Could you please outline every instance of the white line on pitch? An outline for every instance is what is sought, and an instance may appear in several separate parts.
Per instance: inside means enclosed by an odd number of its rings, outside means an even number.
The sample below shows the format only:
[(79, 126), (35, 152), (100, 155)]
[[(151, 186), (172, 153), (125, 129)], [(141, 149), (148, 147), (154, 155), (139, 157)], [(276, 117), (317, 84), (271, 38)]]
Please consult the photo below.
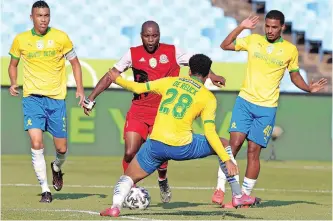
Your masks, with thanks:
[[(25, 209), (8, 209), (6, 210), (19, 211), (27, 211), (44, 212), (62, 212), (79, 213), (83, 213), (91, 215), (100, 215), (100, 213), (98, 212), (86, 210), (81, 210), (63, 209), (39, 209), (27, 208)], [(142, 217), (142, 218), (130, 216), (122, 216), (118, 217), (121, 218), (133, 220), (146, 220), (157, 221), (157, 219), (150, 219)]]
[[(261, 188), (254, 188), (255, 191), (274, 192), (293, 192), (314, 193), (332, 193), (332, 190), (318, 190), (298, 189), (281, 189)], [(65, 187), (72, 188), (114, 188), (114, 186), (102, 185), (65, 185)], [(216, 189), (213, 187), (196, 187), (176, 186), (171, 186), (172, 189), (185, 190), (211, 190)], [(39, 185), (35, 184), (1, 184), (1, 186), (6, 186), (25, 187), (39, 187)], [(150, 189), (159, 189), (159, 186), (145, 186), (145, 188)]]

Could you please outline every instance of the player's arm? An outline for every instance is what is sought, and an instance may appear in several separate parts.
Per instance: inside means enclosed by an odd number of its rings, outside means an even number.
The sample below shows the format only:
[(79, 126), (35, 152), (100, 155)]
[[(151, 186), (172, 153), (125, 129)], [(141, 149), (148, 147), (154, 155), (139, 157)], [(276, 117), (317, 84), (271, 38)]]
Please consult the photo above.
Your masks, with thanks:
[(70, 63), (72, 67), (73, 73), (77, 88), (76, 94), (76, 98), (80, 97), (79, 98), (79, 105), (83, 106), (82, 105), (84, 100), (84, 90), (82, 80), (82, 71), (80, 63), (78, 59), (72, 42), (68, 36), (69, 35), (65, 34), (63, 40), (63, 51), (62, 51), (64, 56)]
[(18, 87), (17, 82), (17, 69), (19, 62), (21, 54), (20, 51), (20, 46), (18, 37), (16, 37), (13, 42), (10, 50), (9, 54), (11, 57), (10, 64), (9, 62), (8, 72), (11, 84), (9, 91), (12, 96), (18, 96), (19, 92), (16, 88)]
[[(176, 60), (179, 65), (184, 66), (189, 66), (189, 62), (190, 58), (195, 54), (191, 53), (188, 53), (184, 52), (178, 48), (175, 48), (176, 52)], [(220, 87), (223, 85), (224, 87), (225, 85), (226, 79), (222, 76), (217, 75), (211, 70), (210, 69), (209, 76), (209, 77), (214, 85)]]
[(93, 108), (96, 102), (95, 101), (98, 95), (108, 88), (109, 88), (112, 83), (113, 82), (111, 76), (113, 75), (118, 77), (121, 73), (126, 71), (132, 64), (131, 53), (129, 49), (126, 54), (114, 65), (115, 66), (108, 71), (99, 81), (89, 96), (85, 99), (84, 104), (84, 113), (89, 116), (89, 113)]
[(327, 83), (327, 79), (323, 78), (316, 82), (311, 81), (309, 85), (305, 82), (303, 78), (300, 74), (299, 72), (298, 59), (298, 51), (296, 47), (295, 47), (293, 52), (292, 53), (292, 58), (288, 66), (288, 69), (290, 73), (291, 80), (295, 86), (296, 86), (302, 90), (310, 93), (314, 93), (320, 91)]
[(219, 137), (216, 131), (215, 121), (216, 111), (217, 102), (215, 97), (211, 97), (213, 98), (210, 98), (201, 114), (202, 122), (203, 120), (204, 129), (204, 133), (209, 143), (219, 157), (223, 162), (230, 160), (229, 156), (225, 150), (225, 148), (221, 142)]
[(236, 46), (238, 43), (235, 41), (238, 35), (245, 29), (254, 29), (259, 20), (259, 17), (257, 16), (251, 16), (241, 22), (241, 24), (234, 29), (224, 40), (221, 44), (220, 47), (224, 50), (229, 50), (233, 51), (238, 50), (247, 50), (246, 46), (241, 43), (239, 43), (239, 46)]
[(129, 68), (130, 68), (132, 64), (131, 53), (129, 49), (124, 56), (115, 64), (113, 68), (103, 76), (97, 84), (91, 93), (88, 97), (91, 101), (95, 100), (98, 95), (108, 88), (109, 88), (112, 83), (111, 75), (108, 73), (110, 72), (114, 74), (115, 75), (119, 75), (123, 72), (124, 72)]
[(120, 76), (113, 78), (115, 83), (120, 86), (127, 90), (131, 91), (137, 94), (140, 94), (150, 92), (154, 93), (159, 94), (161, 95), (164, 91), (167, 84), (168, 85), (170, 78), (164, 78), (153, 81), (150, 81), (145, 83), (141, 83), (130, 81), (125, 79)]

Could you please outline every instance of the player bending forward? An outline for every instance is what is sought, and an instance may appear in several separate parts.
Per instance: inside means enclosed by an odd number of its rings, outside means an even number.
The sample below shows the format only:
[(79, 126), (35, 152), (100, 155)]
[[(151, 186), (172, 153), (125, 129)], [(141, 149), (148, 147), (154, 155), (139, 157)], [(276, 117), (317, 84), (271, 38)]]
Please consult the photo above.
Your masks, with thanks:
[[(143, 83), (144, 82), (160, 79), (166, 77), (174, 77), (179, 76), (180, 66), (188, 66), (189, 58), (194, 54), (185, 53), (173, 45), (160, 43), (160, 29), (158, 24), (153, 21), (147, 21), (142, 24), (141, 33), (142, 45), (135, 47), (131, 47), (128, 51), (114, 66), (111, 71), (119, 74), (132, 67), (134, 77), (134, 81)], [(125, 172), (129, 164), (152, 130), (160, 101), (161, 97), (159, 95), (151, 93), (135, 94), (130, 108), (126, 116), (126, 121), (124, 129), (124, 136), (125, 146), (124, 157), (122, 162), (123, 166), (123, 171)], [(172, 196), (167, 177), (167, 161), (158, 168), (158, 182), (160, 189), (160, 193), (161, 201), (165, 203), (169, 202)], [(94, 105), (94, 101), (98, 95), (110, 86), (112, 82), (107, 73), (98, 83), (95, 88), (86, 100), (85, 114), (89, 115), (90, 108)], [(224, 85), (225, 79), (210, 72), (210, 78), (215, 86), (220, 86)]]
[[(132, 186), (152, 173), (164, 162), (170, 160), (181, 161), (202, 158), (217, 154), (220, 159), (220, 166), (228, 178), (238, 174), (238, 168), (226, 152), (215, 130), (216, 99), (212, 93), (204, 87), (212, 62), (206, 55), (198, 54), (190, 58), (189, 63), (190, 69), (189, 73), (190, 77), (170, 77), (145, 83), (138, 83), (125, 80), (117, 73), (110, 71), (109, 73), (114, 82), (126, 89), (139, 94), (150, 92), (158, 94), (162, 96), (152, 133), (149, 139), (145, 142), (129, 165), (123, 176), (121, 176), (114, 190), (113, 201), (112, 207), (106, 209), (99, 214), (102, 216), (111, 216), (115, 217), (119, 216), (121, 207)], [(230, 182), (233, 193), (232, 201), (233, 206), (252, 205), (256, 203), (256, 198), (242, 194), (240, 186), (238, 182)], [(192, 133), (192, 123), (200, 115), (204, 125), (205, 136)]]

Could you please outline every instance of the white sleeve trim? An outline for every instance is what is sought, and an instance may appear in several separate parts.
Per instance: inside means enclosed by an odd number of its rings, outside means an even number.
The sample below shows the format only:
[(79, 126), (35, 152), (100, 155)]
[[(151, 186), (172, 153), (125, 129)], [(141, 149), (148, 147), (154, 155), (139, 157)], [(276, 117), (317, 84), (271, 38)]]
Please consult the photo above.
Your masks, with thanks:
[(176, 60), (178, 64), (178, 65), (183, 66), (188, 66), (189, 62), (189, 59), (195, 54), (183, 52), (182, 50), (176, 47), (175, 50), (176, 56)]
[(128, 68), (132, 67), (132, 61), (130, 48), (121, 59), (115, 64), (114, 65), (115, 68), (120, 72), (125, 72)]

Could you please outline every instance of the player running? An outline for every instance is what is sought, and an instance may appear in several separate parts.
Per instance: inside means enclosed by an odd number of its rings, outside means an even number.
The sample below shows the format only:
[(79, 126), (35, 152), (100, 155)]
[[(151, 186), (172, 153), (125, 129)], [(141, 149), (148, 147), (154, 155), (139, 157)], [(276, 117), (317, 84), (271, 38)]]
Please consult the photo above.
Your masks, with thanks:
[[(131, 47), (127, 52), (114, 66), (111, 71), (118, 74), (125, 72), (128, 68), (132, 68), (134, 76), (134, 81), (139, 82), (146, 82), (166, 77), (179, 76), (180, 67), (188, 65), (189, 59), (192, 54), (184, 53), (173, 45), (160, 43), (160, 34), (159, 25), (153, 21), (146, 21), (142, 26), (141, 33), (142, 45), (135, 47)], [(127, 114), (124, 130), (125, 150), (122, 164), (124, 172), (135, 155), (152, 130), (158, 107), (160, 103), (161, 95), (150, 93), (143, 94), (135, 94), (130, 108)], [(94, 104), (94, 101), (98, 95), (110, 86), (112, 82), (109, 75), (105, 74), (103, 78), (98, 83), (95, 88), (85, 101), (86, 104), (84, 112), (89, 116), (89, 111)], [(158, 168), (159, 179), (158, 180), (162, 202), (169, 202), (171, 198), (171, 192), (166, 175), (167, 171), (167, 161)], [(222, 76), (217, 76), (210, 70), (210, 77), (215, 86), (219, 86), (224, 85), (225, 80)], [(143, 70), (143, 72), (138, 70)]]
[(21, 59), (23, 62), (23, 98), (24, 128), (29, 134), (31, 141), (32, 163), (38, 180), (42, 189), (42, 194), (40, 202), (47, 203), (52, 202), (52, 195), (47, 183), (46, 165), (44, 157), (43, 132), (47, 131), (53, 136), (56, 152), (56, 158), (51, 164), (51, 168), (53, 176), (53, 186), (56, 191), (61, 191), (63, 184), (63, 175), (61, 167), (65, 161), (67, 149), (67, 122), (65, 98), (67, 92), (65, 66), (65, 57), (71, 64), (77, 86), (76, 97), (80, 97), (80, 105), (84, 99), (84, 91), (82, 83), (82, 74), (80, 64), (75, 52), (71, 41), (66, 33), (48, 26), (50, 21), (50, 10), (48, 4), (43, 1), (36, 1), (32, 7), (32, 13), (30, 16), (33, 22), (34, 26), (31, 30), (18, 34), (15, 38), (9, 53), (11, 58), (8, 70), (11, 83), (9, 91), (12, 96), (18, 96), (19, 92), (17, 89), (17, 67)]
[[(248, 51), (248, 58), (247, 73), (242, 87), (235, 103), (229, 128), (230, 136), (229, 146), (225, 150), (230, 154), (236, 156), (246, 138), (248, 140), (247, 161), (247, 167), (242, 187), (243, 193), (250, 195), (258, 178), (260, 167), (260, 162), (259, 157), (262, 148), (266, 148), (271, 136), (271, 133), (275, 123), (275, 117), (278, 104), (279, 92), (279, 85), (286, 69), (287, 68), (290, 73), (291, 80), (297, 87), (307, 92), (312, 93), (320, 91), (328, 81), (323, 78), (314, 83), (306, 84), (299, 72), (298, 59), (298, 51), (296, 46), (282, 38), (281, 34), (285, 27), (284, 23), (285, 19), (283, 13), (276, 10), (269, 11), (265, 18), (265, 36), (254, 34), (248, 36), (244, 38), (235, 39), (244, 29), (254, 29), (259, 20), (258, 16), (249, 17), (243, 21), (240, 25), (231, 32), (221, 44), (222, 50), (243, 51)], [(222, 204), (224, 196), (226, 177), (220, 169), (218, 175), (218, 185), (212, 199), (214, 203)], [(232, 207), (232, 205), (228, 204), (224, 207)], [(236, 175), (233, 179), (240, 179)]]
[[(128, 90), (141, 94), (149, 92), (158, 94), (162, 96), (153, 130), (149, 139), (145, 142), (129, 165), (123, 176), (122, 175), (114, 189), (113, 202), (112, 207), (105, 210), (100, 213), (101, 216), (111, 216), (115, 217), (119, 216), (121, 207), (125, 198), (134, 184), (153, 173), (162, 163), (168, 160), (174, 160), (181, 161), (202, 158), (217, 154), (220, 159), (220, 164), (224, 172), (230, 177), (238, 174), (238, 168), (232, 161), (230, 157), (226, 152), (215, 130), (215, 119), (217, 103), (215, 96), (203, 85), (207, 79), (212, 61), (205, 55), (199, 54), (192, 57), (189, 62), (190, 69), (189, 73), (190, 77), (170, 77), (145, 83), (138, 83), (125, 80), (118, 74), (114, 72), (109, 72), (111, 78), (117, 84)], [(256, 203), (256, 199), (250, 196), (242, 195), (240, 186), (238, 182), (231, 182), (231, 187), (234, 194), (232, 200), (234, 206), (249, 205)], [(200, 115), (204, 126), (204, 135), (192, 134), (192, 123)]]

